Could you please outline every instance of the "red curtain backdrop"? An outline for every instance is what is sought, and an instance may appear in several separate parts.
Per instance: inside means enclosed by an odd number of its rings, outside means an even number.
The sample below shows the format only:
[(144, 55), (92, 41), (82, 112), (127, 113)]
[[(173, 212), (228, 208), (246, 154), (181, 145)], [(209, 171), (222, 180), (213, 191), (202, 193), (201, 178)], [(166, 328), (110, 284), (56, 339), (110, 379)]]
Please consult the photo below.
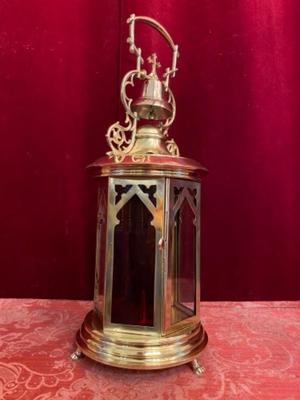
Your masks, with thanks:
[[(154, 0), (150, 1), (82, 0), (15, 0), (0, 2), (0, 254), (1, 264), (0, 297), (92, 298), (95, 243), (96, 186), (85, 170), (85, 166), (106, 152), (105, 132), (108, 126), (123, 115), (118, 95), (121, 75), (136, 62), (128, 52), (126, 19), (132, 13), (154, 17), (166, 27), (180, 47), (179, 73), (171, 83), (177, 100), (178, 114), (170, 133), (178, 143), (182, 154), (199, 160), (211, 171), (202, 186), (202, 298), (208, 300), (299, 299), (300, 261), (300, 72), (300, 8), (297, 0)], [(157, 45), (163, 61), (168, 61), (169, 54), (162, 40), (148, 27), (139, 39), (150, 49)]]

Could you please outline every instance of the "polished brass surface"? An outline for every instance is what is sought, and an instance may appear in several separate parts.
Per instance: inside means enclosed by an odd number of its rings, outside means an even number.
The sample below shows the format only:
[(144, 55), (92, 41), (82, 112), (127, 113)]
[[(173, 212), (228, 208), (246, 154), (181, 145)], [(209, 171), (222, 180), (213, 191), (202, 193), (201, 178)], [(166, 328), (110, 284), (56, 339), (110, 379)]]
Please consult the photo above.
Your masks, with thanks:
[(167, 148), (167, 145), (161, 132), (157, 127), (150, 125), (143, 125), (137, 130), (136, 135), (136, 139), (133, 147), (130, 153), (135, 156), (136, 155), (155, 154), (168, 155), (170, 154)]
[(104, 364), (123, 368), (140, 369), (159, 369), (166, 368), (183, 364), (190, 362), (196, 358), (207, 344), (207, 336), (200, 323), (191, 325), (188, 330), (182, 332), (176, 335), (171, 335), (163, 337), (152, 337), (148, 335), (138, 334), (125, 334), (118, 332), (109, 332), (109, 334), (104, 333), (98, 316), (95, 311), (91, 311), (86, 317), (84, 322), (80, 330), (77, 334), (76, 340), (80, 351), (89, 357)]
[[(124, 176), (119, 178), (110, 177), (108, 183), (108, 214), (105, 280), (105, 292), (104, 301), (95, 302), (95, 309), (87, 316), (77, 337), (77, 345), (82, 353), (96, 360), (107, 364), (125, 368), (146, 369), (157, 369), (186, 363), (195, 359), (206, 345), (207, 341), (207, 336), (201, 325), (200, 318), (200, 300), (199, 247), (197, 247), (196, 304), (196, 314), (189, 314), (183, 305), (177, 304), (174, 298), (174, 285), (176, 278), (174, 271), (174, 239), (173, 234), (174, 216), (185, 199), (193, 211), (197, 235), (196, 241), (199, 241), (199, 225), (200, 189), (199, 182), (193, 180), (175, 179), (166, 177), (156, 178), (139, 177), (129, 178)], [(114, 229), (118, 223), (117, 214), (133, 196), (138, 196), (153, 216), (152, 224), (156, 233), (156, 248), (154, 298), (154, 327), (112, 323), (111, 318), (114, 243)], [(141, 190), (141, 185), (147, 188), (155, 186), (156, 207), (149, 199), (148, 194)], [(119, 201), (115, 204), (116, 192), (115, 187), (127, 187), (127, 192), (123, 193)], [(172, 324), (172, 317), (175, 311), (183, 313), (184, 318)], [(180, 193), (174, 197), (175, 189)], [(100, 298), (95, 295), (96, 300)]]
[(79, 359), (84, 357), (84, 355), (80, 350), (78, 347), (75, 352), (72, 353), (70, 357), (71, 357), (71, 359), (75, 361), (79, 360)]
[[(145, 119), (159, 121), (155, 128), (160, 132), (161, 137), (161, 141), (165, 141), (165, 146), (166, 154), (173, 156), (179, 156), (179, 150), (174, 140), (167, 140), (168, 131), (175, 118), (176, 112), (176, 104), (174, 96), (170, 88), (169, 83), (170, 78), (175, 76), (177, 69), (176, 65), (178, 56), (178, 46), (174, 44), (173, 40), (166, 30), (156, 21), (148, 17), (138, 16), (132, 14), (128, 20), (129, 26), (129, 36), (128, 40), (130, 52), (136, 55), (137, 59), (136, 65), (136, 69), (127, 72), (123, 78), (121, 85), (120, 97), (125, 110), (125, 126), (118, 121), (111, 125), (107, 132), (106, 137), (110, 150), (107, 154), (117, 162), (122, 162), (126, 156), (135, 154), (135, 143), (138, 138), (137, 131), (140, 119)], [(147, 60), (151, 66), (151, 71), (148, 73), (146, 69), (141, 69), (141, 66), (144, 62), (141, 49), (135, 46), (135, 23), (139, 21), (148, 24), (158, 31), (168, 43), (172, 50), (172, 66), (166, 68), (161, 81), (156, 70), (161, 66), (157, 58), (157, 54), (153, 53)], [(133, 86), (136, 79), (143, 81), (143, 91), (141, 96), (137, 99), (132, 99), (127, 95), (127, 86)], [(144, 154), (155, 154), (157, 150), (155, 144), (149, 138), (148, 143), (143, 146)], [(148, 141), (145, 137), (144, 142)]]
[(100, 181), (98, 190), (97, 209), (96, 239), (96, 252), (95, 263), (94, 298), (94, 305), (96, 309), (100, 312), (103, 308), (104, 300), (104, 286), (105, 264), (106, 239), (107, 221), (107, 179), (105, 178)]
[(199, 363), (197, 359), (194, 359), (192, 362), (192, 366), (193, 372), (197, 375), (201, 375), (205, 372), (205, 368)]
[(141, 97), (133, 101), (131, 108), (134, 113), (135, 111), (139, 118), (153, 120), (164, 120), (172, 116), (172, 108), (170, 104), (163, 98), (164, 90), (162, 82), (158, 79), (157, 75), (152, 73), (152, 77), (146, 80), (145, 81), (143, 91)]
[[(137, 56), (136, 64), (136, 68), (140, 71), (141, 66), (143, 63), (142, 53), (141, 48), (138, 48), (135, 43), (135, 26), (136, 22), (142, 22), (151, 26), (159, 32), (169, 45), (172, 51), (172, 63), (171, 68), (167, 67), (164, 74), (164, 78), (168, 79), (175, 76), (177, 70), (176, 65), (178, 56), (179, 58), (178, 46), (174, 42), (170, 35), (162, 25), (155, 20), (149, 17), (145, 16), (137, 16), (133, 14), (128, 18), (127, 22), (129, 25), (129, 37), (127, 40), (130, 46), (129, 51)], [(167, 85), (168, 81), (164, 83)]]
[(129, 155), (124, 157), (122, 161), (117, 163), (109, 157), (102, 157), (87, 167), (95, 178), (110, 176), (134, 176), (138, 177), (149, 176), (158, 176), (174, 177), (186, 179), (197, 180), (203, 178), (207, 173), (207, 169), (194, 160), (182, 157), (173, 157), (169, 155), (149, 154), (137, 154), (133, 155)]
[[(132, 14), (128, 20), (129, 28), (129, 51), (136, 55), (136, 68), (126, 73), (122, 81), (120, 95), (125, 111), (125, 121), (123, 125), (118, 121), (109, 127), (106, 138), (111, 151), (88, 167), (92, 174), (99, 182), (96, 245), (96, 259), (94, 297), (94, 308), (86, 317), (76, 337), (77, 350), (71, 355), (74, 360), (84, 355), (105, 364), (123, 368), (144, 369), (160, 369), (191, 362), (194, 372), (200, 374), (203, 370), (196, 359), (207, 344), (207, 335), (202, 326), (200, 315), (200, 183), (207, 170), (196, 161), (180, 156), (178, 147), (173, 139), (168, 139), (168, 131), (176, 116), (176, 102), (169, 85), (177, 70), (178, 47), (164, 27), (151, 18)], [(133, 319), (135, 324), (125, 323), (114, 317), (115, 309), (115, 281), (118, 277), (115, 270), (119, 243), (135, 247), (132, 236), (127, 236), (129, 241), (119, 242), (116, 238), (125, 238), (114, 234), (122, 225), (122, 214), (127, 207), (131, 206), (132, 200), (137, 201), (148, 216), (147, 228), (151, 228), (150, 250), (151, 260), (151, 280), (150, 297), (151, 318), (147, 324)], [(141, 49), (137, 47), (135, 39), (135, 26), (136, 22), (148, 24), (160, 33), (172, 50), (172, 63), (159, 78), (157, 70), (160, 66), (155, 52), (147, 59), (152, 68), (150, 72), (141, 68), (144, 62)], [(180, 229), (183, 209), (188, 212), (189, 224), (193, 245), (186, 248), (192, 248), (193, 256), (186, 265), (194, 274), (183, 277), (191, 282), (194, 295), (192, 308), (187, 300), (180, 297), (180, 275), (178, 267), (180, 263)], [(136, 260), (143, 260), (144, 253), (133, 254), (126, 265), (125, 276), (149, 270), (140, 268), (141, 264), (137, 263), (137, 270), (132, 267)], [(131, 99), (126, 90), (135, 84), (135, 79), (142, 82), (143, 92), (139, 99)], [(132, 221), (135, 209), (127, 216), (127, 221)], [(135, 311), (136, 299), (131, 309)], [(138, 280), (138, 290), (142, 283)], [(147, 122), (140, 119), (153, 120)]]
[(152, 65), (152, 71), (147, 77), (144, 82), (143, 91), (141, 97), (133, 101), (132, 104), (131, 109), (139, 118), (153, 120), (164, 120), (170, 118), (172, 115), (172, 107), (164, 97), (164, 93), (166, 89), (163, 84), (159, 79), (157, 73), (157, 69), (161, 66), (157, 59), (157, 56), (154, 52), (151, 57), (148, 58), (148, 62)]

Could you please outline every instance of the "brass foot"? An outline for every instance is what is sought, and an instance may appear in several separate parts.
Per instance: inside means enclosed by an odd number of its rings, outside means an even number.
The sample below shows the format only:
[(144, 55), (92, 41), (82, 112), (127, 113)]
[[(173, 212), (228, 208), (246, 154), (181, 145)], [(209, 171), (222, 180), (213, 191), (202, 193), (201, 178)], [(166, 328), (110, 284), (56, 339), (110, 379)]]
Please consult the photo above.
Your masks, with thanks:
[(72, 353), (70, 357), (71, 357), (71, 359), (75, 361), (80, 359), (80, 358), (84, 357), (84, 355), (79, 349), (78, 347), (75, 352)]
[(193, 371), (196, 375), (201, 375), (205, 372), (205, 368), (199, 364), (199, 363), (197, 359), (195, 359), (191, 362)]

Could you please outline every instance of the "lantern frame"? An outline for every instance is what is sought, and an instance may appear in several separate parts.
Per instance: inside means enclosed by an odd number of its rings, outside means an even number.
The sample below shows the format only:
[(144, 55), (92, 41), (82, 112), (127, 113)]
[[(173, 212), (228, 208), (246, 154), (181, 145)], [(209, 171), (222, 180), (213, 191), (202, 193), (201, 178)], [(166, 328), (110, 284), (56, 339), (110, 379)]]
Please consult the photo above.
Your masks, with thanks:
[[(94, 300), (94, 309), (89, 312), (76, 336), (77, 350), (70, 356), (75, 360), (85, 355), (104, 364), (123, 368), (142, 369), (162, 369), (191, 362), (195, 373), (200, 374), (204, 371), (197, 359), (209, 340), (200, 320), (200, 195), (201, 181), (207, 170), (196, 161), (180, 156), (178, 147), (173, 139), (168, 139), (168, 131), (176, 116), (176, 102), (169, 85), (170, 78), (175, 76), (177, 69), (178, 47), (163, 26), (151, 18), (132, 14), (128, 20), (130, 52), (136, 55), (136, 68), (126, 73), (121, 84), (120, 97), (126, 112), (124, 126), (117, 121), (109, 127), (106, 137), (110, 150), (106, 155), (89, 166), (89, 170), (99, 183), (98, 198)], [(164, 70), (163, 81), (158, 78), (157, 69), (160, 65), (154, 52), (148, 60), (152, 67), (150, 74), (142, 68), (143, 61), (141, 49), (135, 45), (135, 22), (143, 22), (157, 30), (168, 43), (172, 51), (172, 64)], [(144, 84), (143, 94), (138, 100), (130, 99), (126, 92), (127, 86), (134, 86), (134, 79), (142, 80)], [(125, 319), (114, 311), (137, 312), (138, 318), (129, 315)], [(144, 118), (157, 122), (153, 124), (140, 125)], [(117, 253), (123, 244), (130, 246), (121, 255)], [(140, 318), (141, 309), (147, 317)], [(145, 306), (138, 303), (145, 300)], [(124, 210), (130, 210), (128, 216)], [(117, 270), (121, 264), (121, 273)], [(124, 275), (126, 281), (120, 281)], [(134, 242), (140, 233), (141, 237)], [(151, 254), (150, 261), (146, 259)], [(153, 240), (153, 227), (155, 232)]]

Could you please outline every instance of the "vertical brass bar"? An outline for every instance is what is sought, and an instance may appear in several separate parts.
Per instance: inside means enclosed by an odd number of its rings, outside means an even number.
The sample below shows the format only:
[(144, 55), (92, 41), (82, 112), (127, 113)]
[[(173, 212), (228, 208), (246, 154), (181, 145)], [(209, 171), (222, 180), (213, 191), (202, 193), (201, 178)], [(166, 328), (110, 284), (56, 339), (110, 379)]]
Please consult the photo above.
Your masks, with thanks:
[(162, 308), (162, 334), (164, 335), (170, 325), (171, 321), (171, 292), (172, 294), (171, 285), (171, 277), (169, 273), (169, 260), (172, 255), (172, 244), (170, 232), (171, 227), (172, 223), (171, 214), (171, 209), (170, 182), (170, 178), (165, 178), (165, 209), (164, 218), (165, 246), (164, 250), (163, 273), (163, 281)]

